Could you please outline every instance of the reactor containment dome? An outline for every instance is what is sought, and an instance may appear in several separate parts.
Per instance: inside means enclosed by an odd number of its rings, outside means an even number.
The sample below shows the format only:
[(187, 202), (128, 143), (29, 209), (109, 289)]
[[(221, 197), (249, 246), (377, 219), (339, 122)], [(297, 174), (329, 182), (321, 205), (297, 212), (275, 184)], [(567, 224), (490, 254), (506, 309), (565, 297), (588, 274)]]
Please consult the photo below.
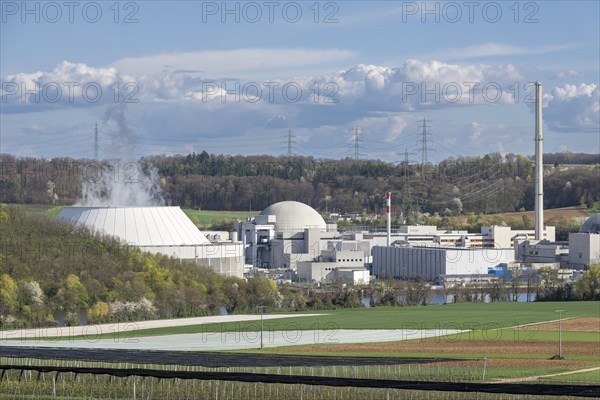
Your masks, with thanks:
[(275, 226), (276, 232), (302, 232), (306, 229), (317, 229), (321, 231), (326, 231), (327, 227), (326, 223), (319, 213), (311, 207), (302, 203), (294, 201), (283, 201), (271, 205), (263, 210), (260, 215), (276, 215)]
[(580, 233), (600, 233), (600, 213), (596, 213), (587, 219), (582, 225), (580, 229)]

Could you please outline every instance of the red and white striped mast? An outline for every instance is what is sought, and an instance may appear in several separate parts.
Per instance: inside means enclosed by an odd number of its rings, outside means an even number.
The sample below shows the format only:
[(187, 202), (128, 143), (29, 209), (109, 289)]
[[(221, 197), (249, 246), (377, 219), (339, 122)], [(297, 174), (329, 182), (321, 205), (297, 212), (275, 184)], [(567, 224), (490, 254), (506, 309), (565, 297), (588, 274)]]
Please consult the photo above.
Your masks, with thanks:
[(389, 247), (391, 243), (391, 192), (387, 192), (386, 201), (386, 212), (387, 222), (387, 246)]

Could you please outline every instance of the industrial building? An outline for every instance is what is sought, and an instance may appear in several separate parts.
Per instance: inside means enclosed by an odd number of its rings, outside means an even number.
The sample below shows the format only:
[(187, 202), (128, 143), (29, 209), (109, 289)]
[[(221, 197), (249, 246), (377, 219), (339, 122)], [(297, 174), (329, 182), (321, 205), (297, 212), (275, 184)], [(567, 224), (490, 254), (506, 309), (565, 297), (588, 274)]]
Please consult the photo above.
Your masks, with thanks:
[(237, 240), (241, 242), (246, 250), (246, 257), (247, 263), (259, 268), (272, 268), (295, 269), (298, 261), (311, 261), (320, 255), (322, 250), (326, 250), (326, 241), (337, 236), (337, 228), (335, 224), (328, 225), (317, 211), (305, 204), (294, 201), (283, 201), (272, 205), (263, 210), (259, 215), (246, 221), (236, 221), (233, 228), (237, 234)]
[(514, 262), (514, 249), (508, 249), (452, 247), (434, 245), (420, 245), (418, 246), (377, 246), (373, 248), (373, 274), (381, 279), (391, 278), (396, 279), (423, 279), (432, 281), (441, 275), (483, 275), (488, 274), (488, 268), (496, 267)]
[(515, 250), (515, 259), (521, 263), (537, 268), (548, 267), (555, 267), (559, 266), (566, 267), (568, 263), (569, 253), (569, 248), (568, 243), (556, 242), (545, 240), (540, 241), (528, 240), (518, 241)]
[(581, 270), (592, 263), (600, 261), (600, 212), (586, 219), (578, 233), (570, 233), (568, 242), (557, 242), (553, 240), (516, 240), (515, 257), (517, 261), (533, 268), (549, 267), (548, 266)]
[(596, 262), (600, 262), (600, 213), (596, 213), (584, 222), (580, 229), (579, 233), (569, 233), (569, 264), (572, 269), (582, 269), (592, 263)]
[[(460, 231), (439, 230), (435, 225), (404, 225), (391, 234), (391, 242), (414, 245), (432, 245), (475, 248), (514, 248), (519, 241), (534, 237), (534, 230), (514, 230), (510, 227), (506, 226), (483, 226), (480, 233), (470, 233), (466, 231)], [(386, 244), (386, 237), (384, 234), (370, 233), (361, 233), (360, 237), (364, 240), (368, 240), (373, 246), (382, 246)], [(545, 226), (543, 232), (544, 240), (555, 241), (555, 227), (549, 226)]]
[(246, 262), (256, 268), (287, 271), (284, 275), (290, 279), (306, 282), (326, 283), (343, 281), (349, 283), (369, 283), (369, 273), (364, 264), (370, 260), (370, 246), (354, 241), (344, 241), (337, 231), (337, 224), (327, 224), (318, 212), (306, 204), (294, 201), (283, 201), (269, 206), (257, 216), (244, 221), (237, 221), (234, 225), (234, 235), (237, 241), (242, 242), (245, 252)]
[(321, 255), (313, 261), (302, 261), (297, 263), (297, 277), (300, 282), (315, 283), (325, 283), (336, 282), (352, 284), (367, 284), (371, 281), (369, 271), (365, 269), (364, 254), (362, 250), (345, 250), (337, 249), (333, 250), (322, 251)]
[[(439, 275), (487, 274), (488, 268), (514, 262), (514, 247), (520, 241), (534, 236), (534, 231), (516, 230), (503, 226), (483, 226), (480, 233), (440, 230), (435, 226), (402, 226), (393, 233), (350, 232), (338, 233), (336, 224), (327, 224), (318, 212), (305, 204), (293, 201), (283, 201), (269, 206), (256, 217), (236, 222), (234, 226), (234, 239), (243, 244), (246, 263), (257, 269), (289, 271), (280, 275), (305, 282), (328, 282), (344, 278), (351, 282), (366, 281), (366, 267), (372, 267), (372, 273), (378, 277), (384, 276), (413, 279), (422, 277), (432, 281)], [(544, 234), (550, 241), (555, 239), (555, 227), (545, 227)]]
[(387, 232), (350, 232), (338, 233), (336, 224), (327, 224), (317, 212), (305, 204), (288, 201), (277, 203), (267, 208), (256, 218), (237, 222), (235, 228), (238, 240), (243, 242), (247, 261), (256, 268), (283, 269), (296, 272), (299, 281), (312, 282), (327, 282), (339, 278), (344, 273), (352, 275), (354, 282), (362, 276), (362, 267), (372, 265), (372, 273), (379, 278), (415, 279), (422, 278), (431, 281), (440, 277), (447, 279), (465, 279), (469, 276), (488, 280), (497, 279), (487, 273), (491, 269), (505, 267), (519, 262), (534, 270), (541, 267), (550, 266), (557, 269), (569, 266), (581, 268), (600, 257), (599, 229), (600, 225), (600, 213), (589, 219), (579, 233), (571, 235), (569, 243), (556, 243), (555, 227), (543, 225), (542, 106), (542, 85), (536, 81), (535, 146), (535, 230), (515, 230), (507, 226), (482, 226), (480, 233), (440, 230), (435, 226), (403, 226), (391, 232), (391, 193), (386, 196)]
[[(435, 227), (417, 227), (410, 233), (411, 227), (407, 227), (407, 232), (400, 232), (405, 238), (392, 242), (390, 238), (391, 234), (389, 226), (390, 215), (388, 194), (388, 214), (387, 245), (373, 247), (373, 273), (379, 278), (415, 279), (422, 278), (430, 281), (442, 276), (487, 275), (489, 270), (515, 261), (515, 250), (521, 241), (531, 244), (530, 239), (535, 239), (534, 245), (545, 239), (554, 243), (555, 232), (553, 227), (543, 227), (543, 175), (542, 152), (542, 109), (541, 105), (542, 95), (541, 83), (536, 82), (535, 148), (536, 152), (535, 191), (535, 231), (514, 231), (509, 227), (498, 226), (482, 227), (480, 234), (470, 234), (466, 231), (448, 232), (438, 232)], [(524, 247), (527, 257), (531, 250), (529, 245)]]
[(210, 241), (203, 235), (179, 207), (65, 207), (59, 214), (57, 218), (76, 226), (84, 226), (94, 233), (116, 237), (126, 244), (138, 247), (143, 251), (164, 255), (183, 260), (190, 260), (202, 265), (211, 267), (215, 272), (229, 276), (243, 277), (244, 264), (243, 247), (239, 243), (216, 241)]

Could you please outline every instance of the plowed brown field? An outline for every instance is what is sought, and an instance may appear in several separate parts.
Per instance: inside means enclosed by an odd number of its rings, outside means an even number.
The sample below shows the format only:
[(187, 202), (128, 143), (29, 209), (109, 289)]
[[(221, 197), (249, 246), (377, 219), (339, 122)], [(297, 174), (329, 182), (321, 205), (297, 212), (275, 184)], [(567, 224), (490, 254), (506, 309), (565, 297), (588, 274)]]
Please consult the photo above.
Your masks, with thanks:
[[(587, 318), (582, 318), (568, 319), (561, 322), (563, 331), (584, 332), (596, 332), (600, 333), (600, 318), (589, 317)], [(559, 325), (558, 321), (526, 326), (517, 329), (524, 330), (556, 331), (558, 331)]]
[[(400, 353), (447, 354), (463, 354), (467, 355), (478, 354), (484, 356), (490, 354), (541, 355), (547, 355), (548, 358), (557, 353), (557, 343), (553, 341), (523, 340), (508, 341), (470, 340), (453, 340), (441, 338), (432, 338), (434, 339), (376, 343), (350, 344), (345, 344), (322, 346), (299, 346), (287, 348), (286, 352), (307, 352), (316, 353), (325, 352), (392, 353)], [(600, 346), (593, 342), (563, 342), (563, 353), (571, 355), (579, 355), (600, 356)], [(537, 362), (542, 360), (527, 360)]]

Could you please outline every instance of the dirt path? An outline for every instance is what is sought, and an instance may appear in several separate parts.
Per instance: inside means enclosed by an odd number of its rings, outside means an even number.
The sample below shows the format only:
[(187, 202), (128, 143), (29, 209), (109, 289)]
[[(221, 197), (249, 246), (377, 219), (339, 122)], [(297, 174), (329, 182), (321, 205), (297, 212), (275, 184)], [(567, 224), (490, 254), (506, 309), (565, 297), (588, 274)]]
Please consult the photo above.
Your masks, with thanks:
[(577, 370), (558, 373), (542, 375), (533, 376), (518, 378), (501, 379), (493, 380), (494, 383), (511, 383), (518, 382), (533, 381), (542, 378), (553, 377), (557, 376), (568, 375), (577, 373), (590, 372), (600, 370), (600, 367), (592, 367), (594, 368), (589, 368)]
[[(524, 324), (498, 328), (494, 329), (495, 330), (501, 330), (516, 329), (525, 328), (529, 327), (542, 325), (552, 323), (558, 323), (558, 319), (555, 320), (543, 321)], [(564, 318), (562, 319), (562, 323), (566, 322), (566, 321), (571, 319), (575, 319), (577, 317), (572, 317), (570, 318)]]

